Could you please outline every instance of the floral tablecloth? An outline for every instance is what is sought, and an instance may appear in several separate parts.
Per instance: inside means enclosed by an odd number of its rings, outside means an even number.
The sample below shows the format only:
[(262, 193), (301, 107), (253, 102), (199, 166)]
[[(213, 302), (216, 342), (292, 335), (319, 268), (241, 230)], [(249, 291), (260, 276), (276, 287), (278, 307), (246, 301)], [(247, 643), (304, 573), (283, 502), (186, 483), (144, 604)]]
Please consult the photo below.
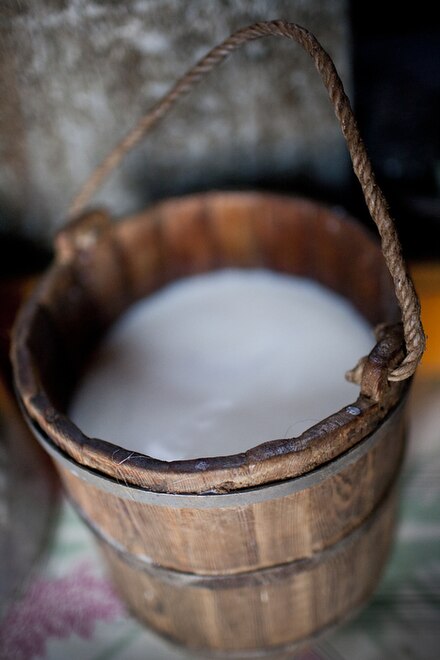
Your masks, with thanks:
[[(401, 481), (400, 518), (395, 546), (384, 576), (371, 602), (357, 617), (308, 651), (298, 655), (301, 660), (335, 659), (362, 660), (438, 660), (440, 656), (440, 382), (422, 380), (416, 383), (411, 402), (412, 410), (409, 448)], [(189, 657), (169, 646), (130, 617), (113, 589), (91, 535), (67, 502), (63, 500), (55, 533), (44, 560), (39, 565), (20, 600), (14, 603), (0, 623), (0, 657), (9, 660), (26, 660), (33, 658), (52, 660), (139, 660), (176, 660)]]

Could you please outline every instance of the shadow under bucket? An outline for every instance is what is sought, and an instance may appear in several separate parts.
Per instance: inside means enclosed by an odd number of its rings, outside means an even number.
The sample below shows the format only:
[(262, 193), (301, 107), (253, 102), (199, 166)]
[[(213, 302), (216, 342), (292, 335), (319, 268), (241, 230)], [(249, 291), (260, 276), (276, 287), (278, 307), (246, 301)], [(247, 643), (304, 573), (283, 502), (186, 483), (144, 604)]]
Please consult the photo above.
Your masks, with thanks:
[[(397, 479), (405, 447), (405, 402), (412, 374), (423, 349), (423, 334), (418, 316), (411, 326), (408, 309), (418, 311), (417, 299), (405, 272), (395, 234), (383, 249), (358, 222), (311, 201), (260, 193), (210, 193), (165, 201), (133, 217), (112, 224), (105, 212), (93, 212), (80, 216), (58, 236), (55, 261), (17, 319), (12, 352), (17, 392), (27, 421), (56, 464), (71, 502), (96, 536), (118, 588), (134, 614), (159, 633), (183, 646), (211, 654), (250, 657), (278, 652), (301, 645), (348, 617), (371, 596), (383, 569), (393, 537)], [(81, 370), (104, 333), (130, 305), (178, 278), (229, 267), (260, 268), (309, 278), (346, 297), (377, 331), (377, 345), (350, 375), (360, 386), (359, 399), (294, 438), (269, 441), (237, 455), (165, 462), (130, 451), (100, 439), (87, 437), (67, 416), (68, 404)], [(249, 33), (274, 34), (304, 39), (305, 29), (277, 21), (247, 28)], [(370, 166), (358, 140), (355, 144), (346, 136), (355, 168)], [(379, 217), (374, 217), (383, 234), (392, 221), (381, 206), (383, 199), (374, 198)], [(230, 39), (236, 48), (249, 35), (244, 29)], [(360, 180), (367, 200), (372, 196), (369, 184)], [(401, 302), (408, 293), (413, 307)], [(344, 132), (353, 118), (342, 121)], [(352, 156), (360, 148), (362, 159)], [(412, 356), (419, 345), (418, 359)]]

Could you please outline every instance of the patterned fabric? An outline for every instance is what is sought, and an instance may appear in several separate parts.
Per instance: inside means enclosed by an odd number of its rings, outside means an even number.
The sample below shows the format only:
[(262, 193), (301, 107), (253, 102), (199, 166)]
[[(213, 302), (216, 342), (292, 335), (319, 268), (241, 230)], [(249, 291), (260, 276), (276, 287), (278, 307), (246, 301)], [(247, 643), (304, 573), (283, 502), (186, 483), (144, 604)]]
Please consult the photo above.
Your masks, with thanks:
[[(343, 626), (308, 651), (298, 654), (298, 660), (438, 660), (440, 654), (440, 383), (418, 382), (412, 397), (411, 439), (401, 481), (400, 517), (394, 549), (381, 583), (369, 605), (360, 612), (353, 621)], [(28, 660), (35, 658), (50, 660), (139, 660), (180, 660), (189, 656), (169, 646), (131, 618), (113, 590), (91, 535), (69, 505), (64, 502), (49, 553), (21, 600), (15, 603), (0, 624), (0, 657), (9, 660)]]

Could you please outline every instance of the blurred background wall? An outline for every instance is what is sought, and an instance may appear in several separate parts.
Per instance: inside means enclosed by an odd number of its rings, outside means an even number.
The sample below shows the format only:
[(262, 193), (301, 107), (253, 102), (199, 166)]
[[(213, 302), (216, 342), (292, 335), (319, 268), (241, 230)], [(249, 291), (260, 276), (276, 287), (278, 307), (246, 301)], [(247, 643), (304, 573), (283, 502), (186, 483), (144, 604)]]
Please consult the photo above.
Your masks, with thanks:
[[(29, 239), (41, 247), (50, 245), (55, 229), (62, 224), (70, 200), (91, 171), (152, 103), (163, 95), (180, 74), (231, 31), (255, 21), (281, 17), (302, 24), (316, 34), (333, 58), (348, 91), (381, 184), (390, 200), (407, 254), (412, 258), (437, 258), (440, 244), (439, 200), (440, 174), (440, 31), (435, 9), (426, 1), (402, 6), (384, 18), (381, 3), (348, 0), (102, 0), (4, 0), (0, 5), (0, 225), (2, 268), (11, 258), (10, 241)], [(258, 187), (312, 195), (342, 205), (369, 223), (327, 95), (311, 62), (298, 46), (283, 40), (267, 39), (247, 45), (212, 75), (164, 121), (111, 179), (97, 198), (119, 215), (136, 209), (160, 197), (209, 188)]]
[[(93, 168), (151, 104), (162, 96), (186, 69), (232, 31), (253, 22), (281, 17), (300, 23), (315, 33), (332, 55), (345, 82), (351, 89), (347, 3), (343, 0), (187, 0), (127, 0), (121, 3), (110, 0), (19, 0), (2, 3), (0, 74), (2, 78), (0, 141), (0, 202), (2, 213), (2, 230), (48, 241), (62, 221), (71, 197)], [(267, 39), (249, 45), (226, 63), (175, 110), (114, 177), (99, 197), (118, 214), (133, 210), (155, 198), (201, 188), (248, 185), (300, 177), (331, 187), (342, 183), (347, 165), (343, 144), (325, 92), (311, 62), (298, 46), (283, 40)]]

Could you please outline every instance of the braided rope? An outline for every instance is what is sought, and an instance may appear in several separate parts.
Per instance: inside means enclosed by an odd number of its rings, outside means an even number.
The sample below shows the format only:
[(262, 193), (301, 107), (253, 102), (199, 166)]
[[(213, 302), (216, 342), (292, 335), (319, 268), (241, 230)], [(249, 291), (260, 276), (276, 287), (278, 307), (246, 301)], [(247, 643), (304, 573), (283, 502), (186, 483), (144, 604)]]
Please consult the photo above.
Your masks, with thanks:
[(388, 211), (387, 204), (382, 192), (378, 186), (348, 98), (345, 93), (342, 82), (330, 57), (314, 36), (303, 27), (280, 20), (268, 22), (261, 22), (237, 31), (211, 50), (174, 85), (172, 89), (145, 114), (136, 125), (116, 146), (85, 182), (70, 206), (69, 217), (74, 217), (81, 213), (97, 189), (122, 160), (167, 113), (181, 97), (185, 95), (214, 68), (245, 43), (267, 36), (280, 36), (296, 41), (312, 58), (330, 97), (351, 157), (354, 171), (360, 183), (369, 212), (379, 231), (384, 257), (394, 283), (396, 295), (401, 309), (406, 349), (406, 355), (402, 363), (387, 376), (390, 381), (400, 381), (412, 376), (425, 349), (425, 338), (420, 317), (420, 305), (411, 279), (407, 273), (394, 223)]

